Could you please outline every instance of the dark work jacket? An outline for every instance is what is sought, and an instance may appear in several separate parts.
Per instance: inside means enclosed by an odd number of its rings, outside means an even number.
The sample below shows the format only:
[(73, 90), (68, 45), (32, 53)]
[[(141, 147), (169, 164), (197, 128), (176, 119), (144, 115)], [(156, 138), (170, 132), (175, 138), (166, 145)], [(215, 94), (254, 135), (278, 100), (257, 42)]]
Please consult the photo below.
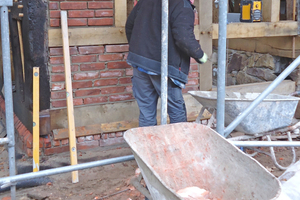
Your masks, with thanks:
[[(126, 34), (129, 44), (129, 52), (127, 60), (128, 63), (161, 75), (161, 32), (162, 0), (140, 0), (133, 9), (128, 18), (126, 24)], [(168, 76), (187, 84), (190, 61), (190, 57), (192, 57), (197, 61), (203, 56), (203, 52), (198, 42), (195, 38), (194, 31), (194, 12), (191, 4), (189, 0), (169, 0), (169, 29), (168, 38), (169, 45), (168, 52)]]

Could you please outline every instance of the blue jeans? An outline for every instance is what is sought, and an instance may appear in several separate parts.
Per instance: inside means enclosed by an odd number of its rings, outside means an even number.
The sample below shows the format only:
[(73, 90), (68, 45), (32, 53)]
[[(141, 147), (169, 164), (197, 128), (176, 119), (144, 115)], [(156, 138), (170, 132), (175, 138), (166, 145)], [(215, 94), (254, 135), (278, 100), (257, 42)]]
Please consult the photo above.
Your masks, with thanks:
[[(134, 96), (137, 101), (139, 108), (140, 112), (139, 119), (139, 125), (140, 127), (157, 125), (157, 105), (158, 99), (161, 94), (161, 75), (149, 75), (146, 73), (140, 71), (134, 67), (133, 70), (133, 75), (132, 79), (133, 87), (133, 92)], [(187, 120), (186, 108), (182, 94), (182, 90), (177, 86), (169, 79), (168, 82), (168, 105), (167, 109), (170, 120), (170, 123), (186, 122)]]

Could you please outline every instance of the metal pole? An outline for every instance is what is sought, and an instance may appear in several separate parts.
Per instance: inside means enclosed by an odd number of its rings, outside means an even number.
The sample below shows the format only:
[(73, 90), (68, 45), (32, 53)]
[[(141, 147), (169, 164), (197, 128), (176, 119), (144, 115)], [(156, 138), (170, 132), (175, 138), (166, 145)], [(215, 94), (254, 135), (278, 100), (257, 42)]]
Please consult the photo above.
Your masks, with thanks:
[(97, 167), (107, 165), (123, 162), (128, 161), (134, 160), (134, 156), (132, 155), (128, 155), (130, 156), (126, 156), (108, 159), (97, 161), (86, 163), (57, 168), (35, 172), (28, 173), (19, 175), (0, 178), (0, 182), (1, 188), (7, 187), (11, 184), (15, 184), (18, 182), (31, 179), (36, 178), (53, 175), (70, 172), (73, 171), (81, 170), (89, 168)]
[(240, 147), (300, 147), (300, 142), (293, 142), (285, 141), (287, 142), (271, 141), (229, 141), (234, 145)]
[(219, 7), (219, 29), (218, 50), (218, 64), (217, 83), (217, 87), (218, 85), (217, 92), (217, 131), (220, 135), (224, 136), (224, 132), (225, 108), (225, 88), (226, 66), (226, 49), (227, 27), (227, 4), (228, 4), (227, 0), (220, 0)]
[[(6, 120), (6, 126), (7, 136), (9, 141), (8, 145), (9, 161), (9, 172), (10, 176), (14, 176), (16, 174), (15, 157), (15, 148), (14, 125), (13, 107), (12, 86), (11, 68), (10, 49), (9, 31), (8, 14), (8, 7), (4, 5), (1, 9), (1, 32), (2, 46), (3, 64), (4, 80), (5, 98)], [(12, 184), (11, 189), (11, 199), (16, 199), (16, 186)]]
[(227, 137), (236, 127), (245, 117), (247, 117), (250, 112), (258, 106), (260, 102), (276, 88), (295, 68), (297, 68), (300, 63), (300, 56), (298, 56), (279, 76), (272, 82), (270, 86), (253, 101), (247, 109), (240, 114), (239, 115), (225, 130), (225, 137)]
[(161, 50), (161, 123), (162, 125), (167, 124), (167, 112), (168, 86), (168, 41), (169, 11), (169, 0), (162, 0), (162, 24), (161, 43), (162, 41)]

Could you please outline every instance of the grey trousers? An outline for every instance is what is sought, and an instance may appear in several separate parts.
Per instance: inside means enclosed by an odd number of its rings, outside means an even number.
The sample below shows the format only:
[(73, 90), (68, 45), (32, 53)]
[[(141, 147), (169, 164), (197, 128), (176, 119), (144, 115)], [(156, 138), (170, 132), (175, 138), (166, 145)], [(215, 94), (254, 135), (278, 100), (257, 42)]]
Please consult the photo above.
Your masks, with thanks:
[[(161, 75), (149, 75), (146, 73), (140, 71), (134, 67), (133, 70), (132, 85), (133, 83), (133, 92), (134, 96), (137, 101), (139, 108), (140, 112), (139, 119), (139, 127), (152, 126), (157, 125), (157, 105), (158, 99), (161, 94)], [(186, 108), (184, 100), (182, 94), (182, 90), (177, 86), (169, 79), (168, 82), (168, 105), (167, 109), (170, 120), (170, 123), (186, 122), (187, 120)]]

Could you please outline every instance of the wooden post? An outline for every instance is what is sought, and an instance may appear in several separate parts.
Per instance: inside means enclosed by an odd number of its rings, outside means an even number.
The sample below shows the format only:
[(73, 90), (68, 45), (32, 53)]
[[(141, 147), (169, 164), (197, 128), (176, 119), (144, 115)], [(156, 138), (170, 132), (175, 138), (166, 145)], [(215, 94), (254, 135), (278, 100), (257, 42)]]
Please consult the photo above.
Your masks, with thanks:
[[(76, 165), (77, 163), (77, 157), (76, 138), (75, 131), (74, 110), (73, 103), (72, 86), (71, 71), (70, 58), (69, 45), (68, 32), (67, 11), (61, 11), (61, 26), (62, 30), (63, 48), (65, 71), (66, 96), (67, 100), (68, 125), (69, 133), (69, 139), (70, 153), (71, 165)], [(73, 171), (72, 174), (72, 181), (73, 183), (77, 183), (79, 181), (78, 176), (78, 171)]]
[[(200, 43), (203, 50), (208, 56), (210, 59), (212, 55), (212, 29), (213, 7), (213, 0), (199, 0), (199, 18), (200, 26), (199, 24), (200, 32)], [(211, 60), (208, 60), (205, 64), (201, 64), (200, 67), (200, 90), (204, 91), (207, 90), (211, 90), (212, 88), (212, 64)]]
[(125, 27), (125, 25), (127, 17), (127, 1), (123, 0), (115, 0), (115, 26), (118, 27)]
[(39, 170), (39, 67), (34, 67), (33, 70), (33, 172), (38, 172)]
[(263, 3), (263, 21), (266, 22), (278, 22), (280, 18), (280, 0), (264, 0)]

